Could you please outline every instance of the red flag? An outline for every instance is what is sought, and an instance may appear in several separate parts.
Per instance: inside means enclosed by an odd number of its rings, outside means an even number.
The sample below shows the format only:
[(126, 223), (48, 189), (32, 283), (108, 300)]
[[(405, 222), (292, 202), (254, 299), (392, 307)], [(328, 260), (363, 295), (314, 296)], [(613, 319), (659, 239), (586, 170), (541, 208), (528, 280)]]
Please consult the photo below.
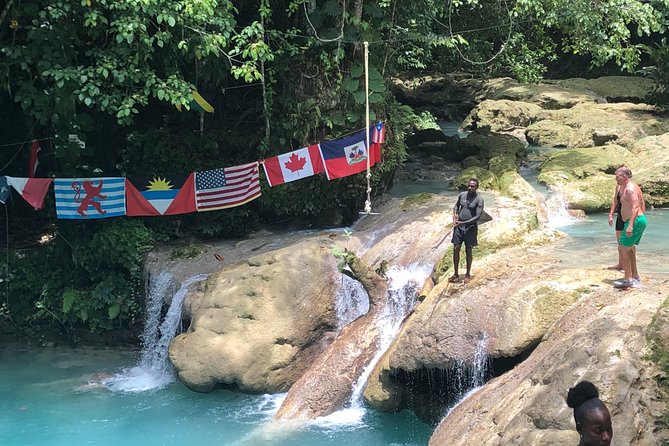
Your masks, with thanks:
[(259, 179), (258, 161), (234, 167), (216, 169), (205, 171), (195, 172), (195, 186), (196, 204), (198, 212), (235, 207), (246, 203), (260, 196), (261, 194)]
[(37, 168), (39, 164), (38, 153), (41, 149), (38, 140), (33, 140), (30, 151), (30, 155), (28, 169), (28, 177), (34, 177), (36, 173)]
[(271, 187), (276, 185), (290, 182), (324, 172), (324, 168), (318, 145), (312, 145), (307, 147), (283, 154), (264, 160), (263, 165), (268, 182)]
[(37, 210), (41, 209), (43, 206), (44, 199), (50, 185), (53, 180), (52, 178), (27, 178), (7, 177), (7, 183), (13, 187), (21, 196), (26, 201)]
[(370, 166), (376, 164), (380, 159), (380, 145), (377, 143), (370, 144), (371, 150), (368, 152), (366, 145), (366, 133), (364, 129), (349, 136), (337, 140), (321, 142), (320, 146), (326, 173), (329, 180), (344, 177), (365, 171), (367, 167), (367, 159), (369, 155)]
[(128, 216), (149, 216), (172, 215), (196, 212), (194, 189), (194, 174), (190, 173), (187, 177), (156, 177), (150, 180), (132, 181), (143, 186), (138, 189), (126, 177), (126, 211)]

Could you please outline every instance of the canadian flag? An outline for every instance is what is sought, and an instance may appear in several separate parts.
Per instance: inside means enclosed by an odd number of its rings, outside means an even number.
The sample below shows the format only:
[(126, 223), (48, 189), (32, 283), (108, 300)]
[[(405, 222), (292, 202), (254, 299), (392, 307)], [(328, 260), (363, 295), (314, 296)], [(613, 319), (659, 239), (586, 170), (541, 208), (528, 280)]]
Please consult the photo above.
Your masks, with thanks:
[(270, 187), (281, 184), (290, 182), (318, 174), (324, 172), (324, 167), (320, 152), (319, 146), (317, 144), (269, 158), (264, 160), (263, 165), (266, 176)]

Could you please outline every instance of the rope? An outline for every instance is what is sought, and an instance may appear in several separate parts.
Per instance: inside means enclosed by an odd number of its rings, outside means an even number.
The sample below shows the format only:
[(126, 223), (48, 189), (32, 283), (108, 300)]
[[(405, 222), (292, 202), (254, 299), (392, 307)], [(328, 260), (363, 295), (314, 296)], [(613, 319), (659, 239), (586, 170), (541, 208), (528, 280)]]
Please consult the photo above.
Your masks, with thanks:
[(329, 43), (338, 41), (343, 39), (344, 34), (345, 14), (345, 10), (346, 4), (344, 0), (342, 4), (342, 18), (341, 23), (340, 34), (338, 37), (331, 39), (324, 39), (320, 38), (314, 26), (310, 20), (306, 4), (307, 4), (307, 0), (303, 2), (304, 11), (306, 19), (312, 30), (317, 40), (322, 42)]
[(370, 138), (369, 100), (369, 87), (368, 64), (368, 56), (369, 44), (366, 40), (364, 43), (364, 65), (365, 71), (366, 115), (366, 128), (365, 130), (366, 134), (367, 158), (366, 174), (367, 184), (367, 197), (365, 203), (365, 213), (367, 214), (371, 213), (371, 171), (370, 173), (371, 163)]

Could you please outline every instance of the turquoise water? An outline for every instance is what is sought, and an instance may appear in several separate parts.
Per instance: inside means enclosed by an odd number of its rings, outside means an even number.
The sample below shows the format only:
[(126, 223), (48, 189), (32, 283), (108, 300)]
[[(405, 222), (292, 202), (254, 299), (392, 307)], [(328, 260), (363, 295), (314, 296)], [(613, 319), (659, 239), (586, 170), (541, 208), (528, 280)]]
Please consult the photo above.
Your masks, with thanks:
[(269, 421), (280, 403), (281, 397), (265, 395), (247, 395), (221, 390), (206, 394), (192, 392), (176, 381), (161, 389), (137, 392), (113, 392), (102, 386), (89, 385), (93, 374), (102, 371), (115, 373), (134, 364), (139, 352), (58, 349), (30, 350), (0, 349), (0, 446), (93, 445), (199, 445), (301, 445), (426, 445), (432, 431), (431, 427), (419, 421), (408, 410), (398, 414), (385, 414), (369, 409), (345, 409), (314, 424), (303, 424), (296, 429), (273, 429)]
[[(585, 220), (576, 221), (569, 225), (557, 228), (568, 235), (555, 250), (563, 265), (567, 267), (584, 267), (589, 268), (612, 265), (617, 263), (617, 246), (614, 229), (608, 225), (608, 214), (601, 213), (588, 215)], [(647, 274), (658, 277), (666, 277), (669, 273), (669, 221), (669, 209), (649, 209), (646, 213), (648, 224), (647, 228), (637, 249), (637, 260), (639, 270), (642, 276)]]

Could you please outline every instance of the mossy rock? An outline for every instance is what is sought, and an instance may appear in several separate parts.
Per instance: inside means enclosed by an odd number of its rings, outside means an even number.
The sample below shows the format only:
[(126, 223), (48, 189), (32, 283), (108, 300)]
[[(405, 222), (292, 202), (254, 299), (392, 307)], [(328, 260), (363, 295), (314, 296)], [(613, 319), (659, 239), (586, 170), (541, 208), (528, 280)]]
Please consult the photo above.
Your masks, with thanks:
[(495, 174), (485, 168), (473, 166), (462, 171), (453, 179), (452, 184), (453, 188), (460, 190), (466, 190), (466, 185), (471, 178), (475, 178), (479, 180), (479, 185), (480, 189), (497, 190), (497, 178)]
[(568, 149), (562, 150), (555, 152), (548, 157), (540, 167), (539, 181), (546, 184), (551, 185), (553, 181), (549, 180), (551, 178), (556, 178), (556, 174), (565, 181), (570, 181), (576, 179), (583, 179), (600, 172), (613, 174), (617, 168), (630, 156), (630, 152), (621, 146), (613, 145), (599, 147)]
[(526, 156), (526, 149), (524, 144), (519, 140), (511, 135), (492, 132), (481, 130), (477, 130), (468, 135), (465, 141), (469, 144), (478, 147), (481, 159), (488, 159), (495, 155), (504, 154), (509, 154), (521, 158)]
[(401, 210), (407, 210), (413, 207), (421, 205), (428, 202), (434, 198), (434, 195), (430, 193), (418, 193), (405, 198), (401, 206)]
[(541, 120), (543, 121), (536, 122), (527, 127), (525, 134), (527, 140), (530, 144), (555, 147), (568, 147), (570, 144), (570, 138), (574, 131), (571, 127), (555, 121), (547, 120)]
[(474, 156), (467, 156), (461, 163), (462, 167), (466, 169), (466, 168), (473, 167), (485, 167), (486, 163)]
[(498, 177), (502, 175), (507, 172), (513, 172), (517, 171), (518, 165), (517, 159), (514, 155), (510, 154), (499, 154), (501, 155), (496, 155), (491, 158), (488, 164), (488, 169), (492, 172)]
[(534, 104), (523, 102), (516, 102), (508, 100), (485, 100), (476, 107), (464, 120), (462, 126), (463, 130), (472, 130), (481, 129), (495, 132), (504, 131), (508, 131), (520, 127), (526, 127), (534, 122), (538, 121), (542, 115), (543, 111), (540, 107)]
[(522, 201), (527, 202), (534, 201), (536, 192), (534, 188), (518, 173), (509, 171), (500, 176), (498, 180), (498, 186), (501, 193), (506, 196)]
[(603, 97), (609, 102), (644, 102), (648, 94), (656, 85), (654, 81), (648, 78), (629, 76), (607, 76), (594, 79), (573, 78), (561, 80), (556, 83), (564, 87), (587, 91), (591, 91), (598, 95)]

